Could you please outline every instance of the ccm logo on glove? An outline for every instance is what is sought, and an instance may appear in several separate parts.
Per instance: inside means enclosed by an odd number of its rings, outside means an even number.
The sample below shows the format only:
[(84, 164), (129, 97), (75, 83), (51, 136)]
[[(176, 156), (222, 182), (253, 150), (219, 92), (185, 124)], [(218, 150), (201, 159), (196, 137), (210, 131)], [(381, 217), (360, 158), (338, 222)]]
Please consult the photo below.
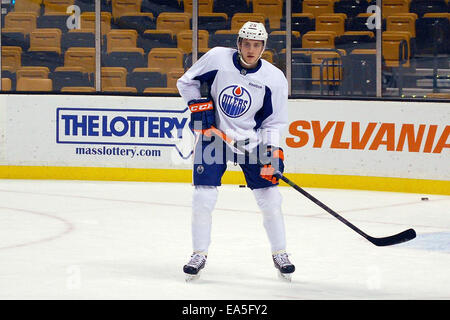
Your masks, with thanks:
[(191, 112), (200, 112), (209, 110), (213, 110), (214, 108), (212, 101), (207, 101), (209, 102), (204, 102), (194, 103), (189, 105), (189, 108)]

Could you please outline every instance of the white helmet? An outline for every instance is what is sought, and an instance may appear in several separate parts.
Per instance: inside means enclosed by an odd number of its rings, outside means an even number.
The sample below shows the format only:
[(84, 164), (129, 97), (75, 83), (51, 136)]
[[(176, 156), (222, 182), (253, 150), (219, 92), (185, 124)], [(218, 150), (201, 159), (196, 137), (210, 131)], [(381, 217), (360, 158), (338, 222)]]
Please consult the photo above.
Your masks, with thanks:
[[(239, 41), (242, 39), (259, 40), (263, 41), (263, 49), (259, 58), (261, 57), (265, 49), (268, 37), (267, 31), (266, 30), (263, 24), (259, 22), (255, 22), (249, 21), (243, 25), (239, 31), (237, 41), (237, 46), (240, 57), (241, 56), (239, 46)], [(241, 62), (242, 62), (247, 65), (248, 64), (241, 58)]]

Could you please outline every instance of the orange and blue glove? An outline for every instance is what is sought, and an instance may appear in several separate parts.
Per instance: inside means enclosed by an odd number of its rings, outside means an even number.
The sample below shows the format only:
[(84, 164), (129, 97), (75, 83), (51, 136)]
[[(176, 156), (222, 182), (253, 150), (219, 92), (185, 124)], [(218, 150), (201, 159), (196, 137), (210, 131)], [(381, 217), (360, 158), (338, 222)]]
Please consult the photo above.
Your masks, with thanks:
[(262, 178), (272, 182), (273, 184), (277, 184), (279, 179), (282, 175), (284, 171), (284, 156), (283, 149), (278, 147), (274, 147), (269, 145), (266, 148), (263, 161), (261, 165), (260, 175)]
[(215, 116), (214, 103), (212, 99), (208, 98), (203, 98), (199, 99), (195, 99), (188, 102), (188, 106), (191, 112), (191, 117), (190, 128), (196, 131), (201, 131), (206, 130), (210, 128), (215, 125)]

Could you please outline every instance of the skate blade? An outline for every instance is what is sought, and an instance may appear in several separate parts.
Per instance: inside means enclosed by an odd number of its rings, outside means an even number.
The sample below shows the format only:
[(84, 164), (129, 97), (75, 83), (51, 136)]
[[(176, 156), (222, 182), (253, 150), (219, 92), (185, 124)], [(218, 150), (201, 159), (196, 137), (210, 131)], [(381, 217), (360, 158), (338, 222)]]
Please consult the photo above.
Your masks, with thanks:
[(187, 274), (186, 274), (185, 278), (185, 282), (191, 282), (199, 279), (200, 275), (200, 272), (195, 275)]
[(278, 271), (278, 275), (279, 279), (284, 280), (282, 281), (291, 282), (292, 280), (292, 274), (290, 273), (282, 273)]

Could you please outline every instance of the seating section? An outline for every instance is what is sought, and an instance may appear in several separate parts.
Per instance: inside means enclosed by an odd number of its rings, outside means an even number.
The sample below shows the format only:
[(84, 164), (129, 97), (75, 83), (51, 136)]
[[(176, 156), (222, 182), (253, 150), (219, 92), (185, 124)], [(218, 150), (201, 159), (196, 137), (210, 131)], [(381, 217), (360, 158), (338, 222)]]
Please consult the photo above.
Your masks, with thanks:
[[(94, 76), (96, 68), (95, 2), (91, 0), (16, 0), (3, 15), (2, 40), (2, 71), (4, 90), (23, 90), (27, 88), (40, 91), (89, 92), (94, 88)], [(101, 90), (112, 92), (162, 93), (177, 93), (175, 81), (192, 63), (192, 0), (101, 0)], [(373, 0), (297, 0), (291, 2), (292, 54), (292, 85), (307, 88), (317, 84), (316, 79), (322, 78), (325, 85), (346, 85), (344, 68), (349, 68), (351, 62), (358, 66), (365, 61), (372, 61), (376, 40), (376, 31), (373, 27), (374, 17), (367, 11)], [(382, 0), (383, 65), (388, 68), (413, 67), (414, 58), (429, 54), (450, 55), (450, 29), (449, 0)], [(285, 18), (286, 0), (198, 0), (198, 58), (214, 46), (236, 47), (237, 32), (244, 23), (250, 20), (263, 23), (270, 35), (263, 58), (284, 70), (286, 50), (286, 23)], [(333, 63), (333, 70), (319, 72), (317, 64)], [(306, 75), (315, 81), (306, 84), (303, 80)], [(80, 15), (78, 21), (74, 15), (78, 7)], [(45, 74), (44, 81), (35, 81)], [(373, 92), (371, 87), (365, 91)]]

